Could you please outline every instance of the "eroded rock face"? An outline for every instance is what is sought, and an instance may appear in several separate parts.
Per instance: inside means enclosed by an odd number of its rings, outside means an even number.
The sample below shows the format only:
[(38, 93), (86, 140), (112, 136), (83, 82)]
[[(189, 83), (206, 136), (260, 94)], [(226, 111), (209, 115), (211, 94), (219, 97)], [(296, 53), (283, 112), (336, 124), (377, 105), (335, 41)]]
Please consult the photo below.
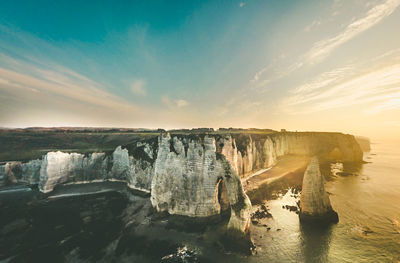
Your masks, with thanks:
[[(159, 137), (159, 144), (158, 155), (155, 164), (154, 176), (152, 182), (151, 202), (158, 211), (166, 211), (171, 214), (176, 214), (197, 217), (204, 217), (220, 213), (220, 207), (216, 193), (217, 184), (222, 175), (220, 165), (216, 159), (215, 142), (214, 138), (206, 136), (203, 141), (184, 141), (176, 137), (171, 138), (170, 134), (164, 134)], [(188, 144), (185, 152), (184, 144)]]
[(22, 173), (21, 178), (19, 181), (23, 182), (27, 184), (33, 185), (38, 183), (40, 179), (40, 172), (42, 161), (40, 160), (32, 160), (30, 161), (22, 164)]
[(2, 187), (6, 185), (8, 181), (8, 177), (6, 173), (6, 166), (4, 165), (0, 165), (0, 187)]
[[(194, 159), (209, 155), (200, 145), (208, 145), (210, 142), (203, 142), (200, 136), (183, 135), (179, 137), (172, 136), (170, 145), (161, 146), (146, 140), (140, 141), (128, 148), (118, 147), (110, 157), (103, 153), (94, 153), (87, 156), (77, 153), (50, 152), (40, 160), (33, 160), (27, 163), (15, 162), (9, 162), (0, 166), (0, 186), (13, 183), (40, 184), (46, 191), (50, 191), (54, 188), (54, 184), (72, 182), (100, 180), (118, 180), (127, 181), (130, 187), (150, 191), (152, 179), (155, 172), (155, 161), (159, 164), (164, 160), (177, 159), (174, 161), (184, 164), (183, 160), (163, 154), (168, 147), (179, 157), (184, 151), (186, 157), (189, 147), (190, 149), (189, 158)], [(354, 136), (337, 133), (298, 133), (284, 132), (280, 133), (253, 135), (255, 134), (210, 135), (207, 140), (211, 139), (215, 141), (212, 151), (222, 154), (230, 163), (235, 172), (242, 178), (251, 175), (255, 171), (273, 166), (282, 155), (290, 154), (311, 156), (317, 155), (321, 158), (339, 160), (345, 162), (362, 161), (362, 151)], [(175, 169), (183, 169), (177, 163)], [(203, 152), (198, 154), (194, 148)], [(200, 166), (194, 165), (197, 170)], [(160, 135), (161, 138), (168, 135)], [(162, 154), (158, 155), (160, 149)]]
[(217, 139), (217, 152), (222, 153), (231, 164), (240, 177), (245, 178), (250, 175), (255, 171), (273, 166), (277, 161), (279, 157), (290, 154), (295, 155), (312, 156), (316, 155), (326, 160), (330, 160), (334, 161), (338, 160), (336, 153), (339, 153), (341, 162), (361, 162), (363, 154), (354, 136), (337, 133), (288, 133), (281, 133), (261, 135), (247, 135), (243, 134), (237, 135), (227, 135)]
[[(160, 135), (158, 156), (155, 165), (155, 171), (152, 183), (151, 200), (154, 207), (160, 212), (166, 211), (170, 214), (186, 215), (192, 217), (207, 217), (221, 213), (221, 207), (228, 202), (221, 203), (221, 196), (225, 193), (219, 193), (220, 188), (219, 184), (222, 180), (226, 188), (226, 193), (231, 209), (231, 216), (228, 227), (245, 233), (249, 228), (251, 203), (243, 189), (240, 178), (230, 162), (226, 160), (225, 156), (216, 152), (216, 143), (215, 138), (206, 136), (201, 140), (180, 139), (177, 137), (172, 137), (168, 134)], [(185, 151), (185, 145), (188, 145)]]
[(50, 152), (45, 155), (41, 168), (40, 173), (40, 177), (39, 188), (42, 192), (46, 193), (52, 191), (56, 185), (68, 182), (70, 178), (77, 177), (81, 177), (82, 172), (84, 155), (76, 153), (66, 153), (58, 151), (59, 152)]
[(11, 183), (17, 183), (17, 179), (18, 175), (22, 173), (22, 164), (19, 162), (7, 162), (7, 163), (3, 165), (0, 169), (0, 178), (3, 185), (5, 185)]
[(325, 190), (324, 179), (320, 172), (318, 159), (316, 156), (312, 158), (310, 163), (306, 170), (304, 175), (301, 195), (300, 200), (300, 219), (304, 221), (338, 222), (338, 215), (333, 209), (330, 202), (329, 196)]
[(153, 172), (152, 165), (146, 161), (134, 158), (128, 154), (128, 150), (118, 146), (111, 156), (108, 156), (104, 153), (93, 153), (86, 156), (76, 153), (50, 152), (44, 156), (40, 171), (39, 188), (42, 192), (46, 193), (52, 191), (57, 184), (70, 183), (89, 182), (94, 181), (111, 180), (126, 181), (129, 187), (146, 191), (150, 191), (150, 184)]
[(0, 165), (0, 186), (4, 186), (8, 184), (22, 183), (30, 185), (38, 184), (40, 175), (41, 164), (42, 160), (32, 160), (26, 163), (18, 162), (8, 162), (3, 165)]
[(124, 180), (130, 176), (130, 163), (128, 151), (127, 149), (122, 149), (122, 147), (118, 146), (115, 150), (112, 155), (112, 169), (110, 174), (110, 178), (121, 179), (119, 180)]
[(231, 165), (230, 162), (222, 158), (221, 163), (223, 171), (222, 171), (224, 179), (226, 183), (228, 197), (231, 209), (231, 216), (228, 225), (228, 229), (238, 230), (242, 233), (248, 232), (251, 222), (251, 215), (250, 217), (251, 209), (251, 204), (250, 200), (244, 191), (240, 178), (234, 169)]
[[(42, 160), (34, 160), (27, 163), (10, 162), (0, 166), (0, 185), (16, 183), (37, 184), (42, 192), (51, 192), (57, 184), (113, 180), (126, 181), (129, 187), (150, 192), (152, 205), (159, 211), (165, 211), (169, 213), (194, 217), (206, 217), (218, 214), (223, 210), (231, 208), (231, 218), (228, 226), (243, 233), (247, 231), (250, 220), (249, 212), (250, 202), (241, 185), (240, 178), (246, 177), (259, 170), (273, 166), (281, 156), (289, 154), (312, 156), (316, 155), (323, 159), (335, 158), (345, 162), (362, 161), (361, 149), (353, 136), (337, 133), (298, 133), (284, 132), (268, 134), (251, 134), (179, 135), (161, 134), (157, 140), (146, 139), (123, 147), (118, 146), (112, 154), (96, 153), (85, 155), (78, 153), (50, 152), (45, 155)], [(311, 198), (304, 205), (303, 214), (323, 213), (330, 205), (324, 196), (321, 204)], [(323, 185), (316, 176), (311, 176), (311, 183), (320, 185), (309, 188), (310, 195), (315, 197), (322, 193), (318, 187)], [(312, 163), (309, 174), (320, 175)], [(321, 210), (309, 210), (312, 206)]]
[(129, 158), (129, 173), (127, 177), (127, 182), (129, 187), (135, 189), (147, 192), (150, 192), (152, 179), (153, 177), (154, 172), (154, 168), (152, 164), (146, 161), (140, 159), (136, 159), (131, 156)]

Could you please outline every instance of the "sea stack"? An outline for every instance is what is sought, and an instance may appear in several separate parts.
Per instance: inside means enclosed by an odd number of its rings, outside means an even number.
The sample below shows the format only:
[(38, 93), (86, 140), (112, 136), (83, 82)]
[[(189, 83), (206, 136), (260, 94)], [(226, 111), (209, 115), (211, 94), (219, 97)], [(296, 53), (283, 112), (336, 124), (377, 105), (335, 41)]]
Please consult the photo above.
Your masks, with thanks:
[(318, 159), (315, 155), (311, 160), (311, 161), (306, 170), (304, 175), (300, 200), (300, 220), (303, 222), (309, 221), (313, 222), (328, 223), (337, 223), (339, 219), (338, 220), (338, 215), (332, 208), (328, 194), (325, 190), (324, 183), (324, 179), (320, 172)]

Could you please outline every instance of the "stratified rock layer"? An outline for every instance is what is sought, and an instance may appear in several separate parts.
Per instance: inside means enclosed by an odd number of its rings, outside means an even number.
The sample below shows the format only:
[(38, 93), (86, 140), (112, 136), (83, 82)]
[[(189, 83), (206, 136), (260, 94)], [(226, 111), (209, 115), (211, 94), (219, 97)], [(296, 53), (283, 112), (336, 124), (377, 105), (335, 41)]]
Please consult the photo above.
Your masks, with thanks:
[(66, 183), (92, 181), (98, 179), (106, 179), (107, 174), (108, 158), (104, 153), (93, 153), (86, 157), (82, 154), (74, 153), (66, 153), (58, 151), (59, 152), (49, 152), (44, 157), (41, 165), (39, 183), (39, 189), (45, 193), (52, 191), (56, 185)]
[(159, 145), (158, 156), (155, 165), (155, 172), (152, 182), (151, 201), (154, 207), (160, 212), (165, 211), (171, 214), (185, 215), (192, 217), (206, 217), (221, 213), (221, 204), (219, 196), (219, 184), (222, 183), (226, 186), (229, 203), (231, 207), (231, 217), (227, 227), (245, 232), (249, 229), (251, 204), (249, 199), (243, 189), (240, 178), (230, 162), (226, 160), (225, 156), (216, 152), (216, 142), (214, 137), (206, 136), (200, 140), (179, 139), (178, 137), (171, 138), (170, 134), (165, 134), (159, 137)]
[[(217, 151), (225, 155), (239, 175), (244, 178), (252, 174), (254, 171), (270, 167), (276, 163), (279, 157), (286, 155), (320, 156), (321, 159), (345, 162), (358, 162), (362, 161), (363, 154), (358, 143), (352, 135), (337, 133), (325, 133), (307, 132), (303, 133), (291, 132), (284, 132), (265, 135), (258, 135), (234, 134), (230, 136), (222, 136), (217, 139)], [(335, 151), (339, 153), (340, 157), (332, 156)]]
[[(248, 176), (259, 170), (273, 166), (281, 156), (289, 155), (317, 156), (326, 160), (340, 160), (344, 162), (362, 162), (362, 152), (354, 136), (337, 133), (291, 132), (256, 134), (244, 133), (182, 134), (161, 133), (157, 138), (144, 138), (127, 145), (118, 147), (111, 153), (94, 153), (90, 154), (58, 152), (49, 152), (40, 160), (33, 160), (29, 162), (8, 162), (0, 166), (0, 186), (18, 183), (25, 184), (39, 184), (39, 190), (46, 193), (50, 192), (58, 185), (63, 184), (115, 180), (127, 182), (129, 187), (150, 193), (152, 205), (159, 211), (165, 211), (172, 214), (194, 217), (206, 217), (216, 215), (227, 209), (231, 209), (230, 227), (243, 233), (247, 231), (249, 224), (250, 201), (244, 191), (240, 179)], [(303, 216), (307, 214), (308, 205), (305, 205)]]
[(40, 176), (40, 172), (42, 160), (31, 160), (31, 161), (24, 163), (16, 161), (17, 162), (8, 162), (3, 165), (0, 165), (0, 187), (7, 184), (20, 183), (30, 185), (38, 184)]
[(311, 161), (306, 170), (304, 175), (301, 195), (300, 200), (300, 219), (303, 221), (338, 222), (338, 215), (333, 209), (330, 202), (329, 196), (325, 190), (324, 179), (320, 172), (319, 165), (318, 157), (314, 156)]

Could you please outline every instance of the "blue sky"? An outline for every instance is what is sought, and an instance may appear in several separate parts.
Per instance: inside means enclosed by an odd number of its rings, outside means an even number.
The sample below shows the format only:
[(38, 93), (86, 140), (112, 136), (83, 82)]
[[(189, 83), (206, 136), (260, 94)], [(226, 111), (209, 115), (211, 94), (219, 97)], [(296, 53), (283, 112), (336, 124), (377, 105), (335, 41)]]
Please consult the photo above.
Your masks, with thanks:
[(335, 130), (360, 134), (381, 133), (371, 122), (380, 122), (380, 126), (400, 131), (400, 73), (400, 38), (398, 32), (400, 21), (399, 0), (353, 1), (336, 0), (330, 1), (57, 1), (0, 1), (0, 126), (16, 127), (37, 126), (107, 126), (167, 128), (208, 126), (213, 127), (231, 126), (299, 129), (297, 130)]

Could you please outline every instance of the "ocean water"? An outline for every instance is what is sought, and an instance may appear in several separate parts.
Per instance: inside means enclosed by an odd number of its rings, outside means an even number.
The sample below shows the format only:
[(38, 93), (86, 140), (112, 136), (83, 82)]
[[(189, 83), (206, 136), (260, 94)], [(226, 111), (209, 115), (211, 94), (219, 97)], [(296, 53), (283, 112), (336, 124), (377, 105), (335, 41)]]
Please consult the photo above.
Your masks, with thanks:
[[(276, 200), (266, 202), (274, 218), (265, 220), (266, 224), (270, 226), (271, 230), (266, 232), (262, 227), (253, 227), (253, 236), (259, 251), (256, 255), (248, 258), (248, 262), (379, 262), (400, 262), (400, 143), (377, 141), (372, 144), (371, 152), (364, 155), (364, 160), (370, 162), (359, 167), (344, 167), (340, 164), (332, 164), (329, 169), (322, 170), (327, 180), (326, 189), (329, 193), (332, 205), (339, 215), (339, 223), (329, 227), (305, 226), (299, 223), (297, 214), (282, 208), (282, 205), (295, 205), (297, 200), (290, 191)], [(347, 174), (342, 175), (335, 173), (342, 170)]]
[[(255, 262), (333, 262), (400, 262), (400, 143), (375, 141), (370, 152), (365, 154), (364, 159), (370, 163), (357, 166), (350, 166), (338, 163), (325, 165), (322, 170), (333, 207), (339, 214), (339, 223), (328, 226), (308, 225), (300, 224), (297, 214), (281, 207), (285, 205), (295, 205), (298, 200), (299, 177), (278, 185), (280, 189), (269, 190), (276, 192), (273, 200), (264, 200), (263, 204), (267, 206), (273, 217), (261, 219), (252, 226), (251, 235), (256, 247), (252, 255), (226, 250), (220, 241), (218, 232), (227, 222), (210, 223), (201, 227), (181, 219), (177, 220), (167, 216), (156, 216), (147, 197), (140, 197), (128, 192), (119, 184), (105, 184), (69, 186), (54, 192), (53, 198), (45, 197), (36, 191), (23, 188), (0, 193), (0, 262)], [(256, 210), (260, 205), (253, 205)]]

